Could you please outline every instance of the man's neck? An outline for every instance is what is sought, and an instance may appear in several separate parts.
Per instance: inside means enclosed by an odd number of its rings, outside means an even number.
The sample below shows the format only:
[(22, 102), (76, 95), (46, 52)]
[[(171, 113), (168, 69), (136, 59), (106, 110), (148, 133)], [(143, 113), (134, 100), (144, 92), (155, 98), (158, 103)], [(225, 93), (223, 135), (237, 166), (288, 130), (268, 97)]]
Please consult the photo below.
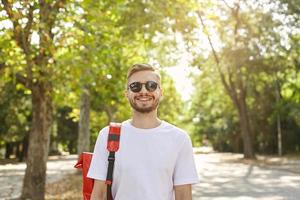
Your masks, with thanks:
[(134, 111), (131, 123), (134, 127), (138, 128), (147, 129), (158, 127), (161, 123), (161, 121), (158, 117), (157, 119), (157, 112), (155, 111), (148, 113), (141, 113)]

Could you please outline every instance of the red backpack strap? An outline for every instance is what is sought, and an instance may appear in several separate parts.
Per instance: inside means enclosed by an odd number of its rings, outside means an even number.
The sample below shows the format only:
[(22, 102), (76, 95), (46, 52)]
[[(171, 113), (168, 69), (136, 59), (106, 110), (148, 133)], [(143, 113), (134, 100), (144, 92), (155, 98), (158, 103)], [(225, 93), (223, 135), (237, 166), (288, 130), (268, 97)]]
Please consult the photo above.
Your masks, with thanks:
[(117, 123), (111, 122), (109, 126), (109, 131), (107, 143), (107, 150), (110, 152), (114, 152), (118, 151), (119, 147), (120, 136), (121, 132), (121, 123)]
[(112, 200), (111, 188), (113, 179), (113, 173), (115, 157), (115, 152), (118, 151), (119, 147), (119, 143), (121, 134), (121, 124), (119, 123), (115, 123), (111, 122), (109, 126), (109, 130), (107, 142), (107, 150), (109, 151), (108, 162), (108, 166), (106, 182), (107, 186), (107, 200)]

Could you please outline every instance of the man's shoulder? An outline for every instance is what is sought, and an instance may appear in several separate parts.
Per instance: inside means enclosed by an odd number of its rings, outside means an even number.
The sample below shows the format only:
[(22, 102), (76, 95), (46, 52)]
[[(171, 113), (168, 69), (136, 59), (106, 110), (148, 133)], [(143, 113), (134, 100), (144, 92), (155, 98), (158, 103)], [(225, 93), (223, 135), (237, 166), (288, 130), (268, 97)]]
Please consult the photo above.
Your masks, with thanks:
[(173, 134), (184, 136), (188, 136), (187, 132), (179, 127), (166, 121), (161, 122), (165, 124), (164, 126), (163, 126), (165, 130), (166, 130), (172, 133)]
[(104, 127), (100, 130), (100, 132), (101, 134), (106, 133), (108, 133), (109, 127), (109, 125), (108, 125)]

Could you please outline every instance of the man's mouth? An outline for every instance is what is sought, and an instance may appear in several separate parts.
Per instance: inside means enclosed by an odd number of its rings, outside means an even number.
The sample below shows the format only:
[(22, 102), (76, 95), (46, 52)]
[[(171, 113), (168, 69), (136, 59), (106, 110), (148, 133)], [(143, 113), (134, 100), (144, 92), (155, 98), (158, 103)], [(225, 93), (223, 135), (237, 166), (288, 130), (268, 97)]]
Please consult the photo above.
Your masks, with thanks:
[(152, 100), (154, 98), (147, 96), (142, 96), (140, 97), (136, 97), (136, 100), (144, 102)]

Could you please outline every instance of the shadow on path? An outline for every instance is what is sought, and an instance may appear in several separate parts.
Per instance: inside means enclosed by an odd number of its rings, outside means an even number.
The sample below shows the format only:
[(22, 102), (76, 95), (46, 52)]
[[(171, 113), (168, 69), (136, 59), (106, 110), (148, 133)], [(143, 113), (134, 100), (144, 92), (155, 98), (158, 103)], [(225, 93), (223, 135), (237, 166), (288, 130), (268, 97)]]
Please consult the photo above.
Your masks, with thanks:
[(196, 162), (200, 180), (200, 183), (193, 186), (193, 199), (210, 200), (227, 200), (231, 199), (252, 200), (256, 199), (282, 200), (300, 200), (300, 175), (281, 170), (277, 170), (259, 167), (251, 164), (235, 163), (230, 163), (222, 162), (222, 154), (196, 154)]

